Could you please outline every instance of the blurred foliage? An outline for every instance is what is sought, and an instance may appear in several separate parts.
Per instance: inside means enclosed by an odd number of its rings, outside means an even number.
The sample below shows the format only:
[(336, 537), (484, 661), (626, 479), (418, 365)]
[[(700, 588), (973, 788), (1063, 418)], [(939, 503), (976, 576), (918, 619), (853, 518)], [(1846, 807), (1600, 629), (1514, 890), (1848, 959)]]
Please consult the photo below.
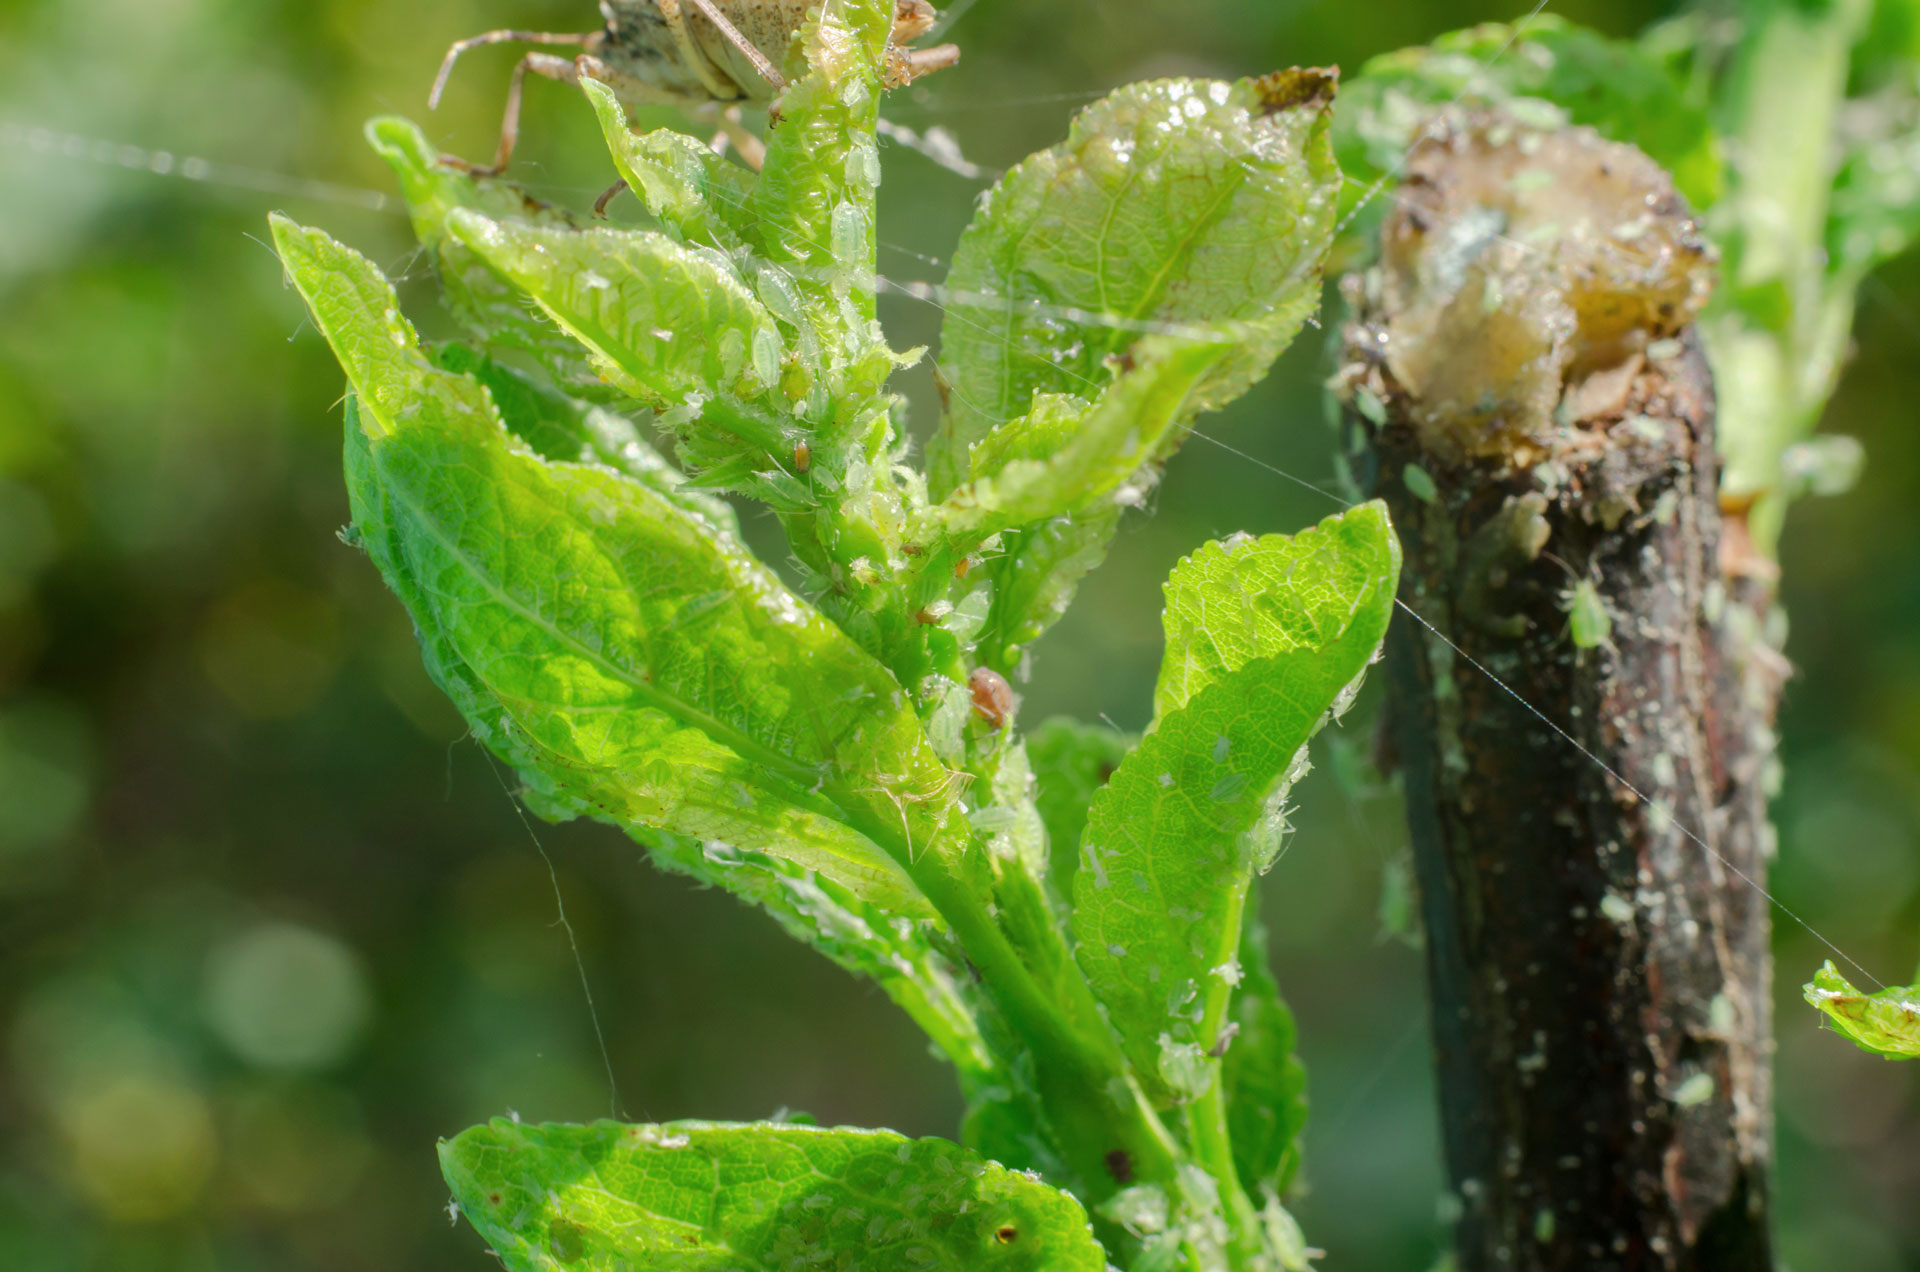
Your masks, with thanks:
[[(412, 236), (404, 218), (189, 177), (186, 156), (383, 191), (390, 178), (359, 132), (369, 114), (419, 110), (438, 56), (451, 39), (501, 25), (570, 30), (594, 25), (588, 0), (0, 0), (0, 1268), (291, 1272), (364, 1266), (428, 1272), (487, 1267), (477, 1237), (447, 1225), (433, 1139), (512, 1109), (531, 1119), (761, 1117), (790, 1100), (822, 1119), (949, 1135), (960, 1110), (906, 1018), (742, 906), (653, 871), (611, 829), (535, 827), (554, 864), (606, 1034), (618, 1095), (609, 1086), (546, 866), (493, 771), (424, 676), (406, 619), (363, 561), (332, 538), (347, 514), (339, 474), (338, 372), (258, 239), (270, 206), (324, 221), (405, 275)], [(1853, 356), (1828, 416), (1867, 447), (1861, 483), (1847, 497), (1796, 504), (1782, 547), (1793, 630), (1776, 882), (1783, 902), (1888, 980), (1904, 977), (1920, 946), (1920, 440), (1920, 264), (1908, 257), (1866, 281)], [(1302, 1221), (1348, 1268), (1426, 1268), (1439, 1246), (1438, 1173), (1418, 953), (1376, 939), (1381, 880), (1404, 837), (1392, 798), (1319, 774), (1302, 787), (1297, 839), (1265, 883), (1264, 910), (1312, 1076)], [(996, 168), (1061, 137), (1072, 109), (1113, 84), (1171, 71), (1233, 77), (1289, 64), (1347, 65), (1480, 21), (1518, 18), (1461, 0), (1380, 0), (1364, 12), (1319, 0), (978, 0), (953, 30), (966, 60), (890, 102), (897, 123), (948, 128), (974, 162)], [(1797, 985), (1826, 951), (1784, 919), (1779, 926), (1780, 1223), (1787, 1256), (1800, 1269), (1920, 1269), (1920, 1067), (1887, 1064), (1821, 1032)], [(1295, 530), (1329, 510), (1314, 493), (1197, 438), (1068, 618), (1038, 646), (1024, 713), (1145, 724), (1160, 652), (1159, 580), (1208, 536)], [(1263, 386), (1203, 432), (1311, 482), (1330, 475), (1316, 352), (1303, 340)], [(894, 149), (882, 195), (882, 267), (900, 281), (938, 279), (979, 186)], [(568, 89), (532, 83), (520, 173), (583, 208), (612, 180), (592, 116)], [(501, 49), (462, 65), (433, 139), (469, 155), (490, 153), (511, 55)], [(1624, 37), (1663, 15), (1657, 3), (1554, 2), (1553, 12)], [(151, 154), (69, 158), (31, 127), (171, 153), (173, 176), (154, 174)], [(896, 297), (882, 309), (897, 348), (933, 340), (939, 311)], [(930, 375), (902, 376), (923, 432), (935, 416)], [(1365, 703), (1333, 741), (1366, 744)]]

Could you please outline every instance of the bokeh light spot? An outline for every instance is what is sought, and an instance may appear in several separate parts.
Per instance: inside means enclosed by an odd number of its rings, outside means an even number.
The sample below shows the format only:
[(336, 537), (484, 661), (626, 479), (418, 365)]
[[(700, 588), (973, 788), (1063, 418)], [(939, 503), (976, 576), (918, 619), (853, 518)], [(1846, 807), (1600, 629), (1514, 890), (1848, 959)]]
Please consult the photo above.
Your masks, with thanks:
[(273, 923), (255, 927), (216, 948), (209, 959), (204, 986), (204, 1008), (209, 1025), (235, 1053), (252, 1064), (269, 1069), (322, 1070), (343, 1058), (358, 1039), (370, 1013), (370, 996), (360, 959), (349, 947), (328, 936), (293, 924)]
[(101, 1087), (65, 1099), (57, 1110), (79, 1191), (106, 1216), (126, 1223), (167, 1219), (194, 1206), (212, 1173), (217, 1151), (211, 1116), (201, 1094), (180, 1081), (154, 1073), (128, 1073)]

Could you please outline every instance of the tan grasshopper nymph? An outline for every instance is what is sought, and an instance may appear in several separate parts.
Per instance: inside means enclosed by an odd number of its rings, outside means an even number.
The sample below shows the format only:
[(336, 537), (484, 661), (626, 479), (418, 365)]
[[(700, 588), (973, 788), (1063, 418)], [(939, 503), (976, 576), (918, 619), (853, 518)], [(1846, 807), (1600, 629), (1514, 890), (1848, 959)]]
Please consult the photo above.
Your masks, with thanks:
[[(460, 41), (449, 49), (433, 87), (429, 104), (436, 107), (457, 60), (473, 48), (500, 43), (577, 46), (581, 51), (573, 60), (539, 51), (525, 55), (513, 72), (496, 158), (490, 168), (468, 167), (484, 176), (503, 173), (515, 148), (525, 76), (530, 72), (571, 84), (586, 76), (606, 84), (628, 105), (673, 105), (709, 112), (732, 103), (771, 104), (786, 83), (766, 49), (781, 57), (818, 0), (599, 0), (607, 24), (596, 32), (574, 34), (498, 30)], [(888, 53), (886, 84), (894, 88), (956, 63), (960, 52), (951, 44), (918, 51), (907, 46), (932, 28), (939, 14), (927, 0), (897, 0)], [(718, 122), (751, 163), (760, 143), (738, 123), (737, 106)]]

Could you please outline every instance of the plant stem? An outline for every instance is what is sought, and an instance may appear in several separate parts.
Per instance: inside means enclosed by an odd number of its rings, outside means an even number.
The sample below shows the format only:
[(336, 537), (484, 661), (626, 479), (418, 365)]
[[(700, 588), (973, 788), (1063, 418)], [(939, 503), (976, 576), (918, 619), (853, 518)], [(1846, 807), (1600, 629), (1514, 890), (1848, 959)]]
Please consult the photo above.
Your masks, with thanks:
[(1734, 190), (1711, 214), (1718, 236), (1734, 245), (1730, 292), (1702, 323), (1720, 386), (1722, 493), (1743, 504), (1755, 547), (1768, 558), (1775, 556), (1788, 500), (1782, 462), (1788, 447), (1811, 433), (1834, 388), (1851, 326), (1856, 280), (1828, 277), (1825, 242), (1838, 118), (1847, 85), (1850, 55), (1869, 11), (1865, 0), (1835, 0), (1830, 4), (1754, 3), (1730, 72), (1723, 120), (1733, 161)]

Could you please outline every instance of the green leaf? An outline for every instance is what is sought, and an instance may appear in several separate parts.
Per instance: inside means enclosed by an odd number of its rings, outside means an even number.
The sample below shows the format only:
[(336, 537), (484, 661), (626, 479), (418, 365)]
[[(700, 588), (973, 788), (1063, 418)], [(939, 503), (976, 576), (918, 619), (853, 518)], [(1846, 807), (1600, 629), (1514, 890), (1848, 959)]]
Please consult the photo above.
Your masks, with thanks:
[(963, 1091), (972, 1094), (1004, 1079), (982, 1032), (982, 1017), (988, 1011), (972, 978), (932, 935), (926, 922), (879, 909), (822, 875), (774, 856), (739, 849), (730, 845), (656, 832), (650, 836), (650, 857), (658, 866), (724, 889), (766, 910), (795, 938), (810, 944), (848, 972), (874, 980), (913, 1020), (956, 1066)]
[(1673, 174), (1677, 185), (1697, 209), (1716, 201), (1724, 183), (1718, 145), (1707, 111), (1690, 100), (1663, 64), (1636, 46), (1546, 14), (1533, 17), (1518, 27), (1495, 22), (1448, 34), (1430, 44), (1377, 56), (1345, 87), (1335, 119), (1334, 138), (1342, 167), (1355, 182), (1344, 201), (1351, 206), (1383, 176), (1395, 176), (1432, 112), (1443, 107), (1502, 107), (1549, 125), (1565, 122), (1592, 127), (1608, 138), (1637, 146)]
[(631, 420), (610, 410), (565, 395), (463, 345), (451, 343), (433, 351), (433, 361), (443, 369), (473, 378), (488, 390), (508, 429), (544, 458), (553, 461), (604, 465), (658, 491), (737, 538), (739, 533), (737, 515), (726, 501), (689, 486), (687, 478), (641, 436)]
[(430, 665), (483, 740), (519, 768), (543, 813), (602, 817), (633, 829), (662, 829), (781, 856), (829, 877), (884, 911), (927, 913), (903, 866), (960, 872), (970, 834), (953, 805), (954, 785), (933, 754), (897, 681), (842, 633), (789, 592), (724, 532), (671, 496), (598, 466), (549, 463), (512, 443), (484, 387), (426, 362), (386, 283), (368, 262), (321, 235), (275, 219), (281, 256), (353, 381), (358, 405), (349, 434), (350, 485), (365, 543), (419, 626)]
[(605, 1272), (670, 1268), (693, 1272), (789, 1272), (797, 1268), (1035, 1272), (1103, 1272), (1106, 1262), (1078, 1202), (1057, 1189), (935, 1139), (910, 1140), (890, 1132), (771, 1124), (736, 1125), (690, 1122), (650, 1125), (529, 1126), (498, 1119), (441, 1144), (441, 1165), (461, 1209), (513, 1272)]
[(1155, 690), (1155, 717), (1169, 716), (1201, 691), (1255, 659), (1294, 651), (1325, 648), (1351, 628), (1358, 608), (1381, 605), (1376, 581), (1398, 570), (1397, 548), (1383, 506), (1369, 503), (1294, 536), (1235, 537), (1207, 543), (1177, 565), (1164, 586), (1163, 624), (1166, 644)]
[(1920, 1059), (1920, 985), (1887, 989), (1870, 995), (1857, 989), (1841, 976), (1829, 959), (1804, 988), (1805, 1001), (1825, 1013), (1835, 1029), (1862, 1049), (1892, 1059)]
[(526, 300), (517, 289), (449, 231), (448, 218), (455, 209), (465, 208), (501, 220), (566, 230), (575, 223), (566, 211), (537, 202), (519, 188), (503, 182), (476, 179), (459, 169), (441, 164), (439, 153), (416, 125), (397, 116), (372, 119), (365, 130), (369, 143), (393, 168), (409, 206), (415, 233), (436, 262), (445, 306), (470, 335), (492, 348), (514, 350), (528, 355), (553, 381), (575, 395), (604, 400), (616, 395), (593, 369), (580, 345)]
[(743, 248), (751, 224), (746, 202), (753, 175), (693, 137), (665, 127), (637, 133), (629, 127), (624, 109), (612, 87), (585, 77), (580, 84), (595, 111), (618, 172), (648, 211), (677, 239), (729, 252)]
[[(725, 889), (771, 913), (791, 935), (809, 944), (852, 973), (871, 978), (908, 1013), (955, 1064), (965, 1089), (974, 1090), (995, 1079), (997, 1067), (981, 1035), (976, 1013), (981, 1009), (972, 981), (936, 945), (925, 922), (875, 907), (820, 873), (785, 860), (713, 840), (703, 842), (660, 832), (647, 835), (651, 859), (658, 865)], [(467, 374), (488, 388), (508, 428), (549, 460), (607, 465), (679, 502), (728, 534), (737, 534), (732, 510), (722, 501), (686, 486), (686, 480), (639, 437), (630, 422), (608, 411), (570, 399), (458, 344), (437, 350), (436, 361), (443, 369)]]
[(1182, 427), (1196, 412), (1196, 399), (1208, 377), (1236, 350), (1228, 341), (1192, 342), (1148, 336), (1132, 349), (1132, 366), (1077, 420), (1061, 412), (1065, 399), (1051, 395), (1038, 401), (1035, 417), (1009, 425), (1015, 437), (994, 444), (988, 457), (980, 457), (976, 478), (952, 492), (933, 513), (947, 533), (981, 539), (998, 532), (1080, 512), (1105, 499), (1138, 504), (1145, 491), (1129, 495), (1121, 488), (1146, 466), (1163, 462), (1183, 438)]
[(812, 488), (789, 473), (797, 445), (808, 437), (807, 410), (826, 411), (826, 400), (807, 394), (811, 376), (787, 383), (788, 347), (770, 313), (737, 276), (732, 260), (710, 249), (685, 246), (658, 232), (607, 229), (565, 232), (490, 220), (458, 209), (448, 217), (452, 232), (496, 269), (526, 291), (555, 321), (589, 349), (602, 375), (625, 394), (660, 411), (659, 420), (681, 439), (680, 455), (706, 486), (746, 490), (786, 512), (818, 502)]
[(1027, 745), (1031, 766), (1038, 783), (1037, 806), (1049, 839), (1050, 878), (1060, 897), (1071, 897), (1072, 882), (1090, 804), (1096, 792), (1106, 784), (1136, 740), (1107, 727), (1083, 724), (1067, 718), (1053, 718), (1028, 734)]
[(1293, 538), (1271, 536), (1206, 547), (1176, 569), (1167, 589), (1168, 662), (1157, 698), (1161, 710), (1150, 732), (1093, 800), (1074, 882), (1076, 954), (1142, 1078), (1161, 1100), (1192, 1100), (1213, 1089), (1232, 991), (1245, 974), (1239, 960), (1244, 902), (1253, 875), (1272, 861), (1284, 823), (1284, 799), (1311, 736), (1351, 691), (1380, 646), (1392, 607), (1400, 556), (1383, 507), (1375, 502), (1341, 514)]
[(1036, 392), (1092, 396), (1109, 381), (1108, 362), (1146, 333), (1235, 338), (1239, 346), (1197, 386), (1194, 409), (1213, 409), (1244, 392), (1285, 348), (1320, 298), (1319, 272), (1332, 231), (1339, 176), (1325, 132), (1334, 79), (1322, 71), (1294, 71), (1237, 83), (1169, 79), (1125, 87), (1077, 117), (1067, 141), (1022, 163), (995, 186), (961, 240), (949, 278), (942, 367), (951, 385), (949, 416), (931, 454), (933, 492), (942, 497), (968, 477), (970, 448), (1000, 425), (1032, 411)]
[[(451, 233), (495, 270), (526, 292), (557, 322), (593, 353), (608, 379), (638, 401), (660, 408), (681, 407), (721, 393), (750, 398), (765, 393), (775, 380), (784, 349), (771, 316), (742, 283), (725, 256), (685, 246), (658, 232), (610, 229), (567, 231), (491, 219), (466, 209), (456, 209), (447, 216)], [(756, 355), (756, 347), (772, 352), (773, 375), (763, 354)]]
[(991, 586), (988, 615), (976, 640), (979, 660), (1007, 674), (1020, 665), (1025, 649), (1064, 613), (1080, 580), (1102, 562), (1113, 540), (1127, 506), (1114, 502), (1002, 534), (998, 551), (986, 559), (984, 573)]
[(1855, 281), (1879, 265), (1908, 251), (1920, 237), (1920, 94), (1915, 91), (1916, 72), (1904, 86), (1888, 89), (1868, 101), (1856, 103), (1849, 116), (1852, 134), (1837, 174), (1828, 213), (1826, 241), (1829, 271)]
[(1257, 915), (1258, 892), (1249, 891), (1239, 958), (1243, 979), (1232, 995), (1228, 1021), (1238, 1028), (1224, 1055), (1222, 1068), (1235, 1165), (1243, 1187), (1254, 1198), (1268, 1190), (1282, 1195), (1299, 1168), (1299, 1140), (1307, 1118), (1306, 1070), (1296, 1051), (1297, 1027), (1271, 973), (1265, 930)]

